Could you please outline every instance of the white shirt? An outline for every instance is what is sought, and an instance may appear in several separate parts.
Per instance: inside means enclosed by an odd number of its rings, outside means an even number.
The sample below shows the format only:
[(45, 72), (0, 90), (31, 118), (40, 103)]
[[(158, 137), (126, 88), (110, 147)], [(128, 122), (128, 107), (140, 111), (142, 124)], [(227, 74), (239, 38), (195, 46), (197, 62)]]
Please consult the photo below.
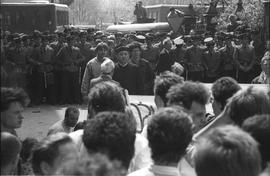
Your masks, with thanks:
[(163, 166), (156, 165), (152, 165), (147, 167), (134, 172), (128, 175), (129, 176), (181, 176), (179, 169), (177, 167)]

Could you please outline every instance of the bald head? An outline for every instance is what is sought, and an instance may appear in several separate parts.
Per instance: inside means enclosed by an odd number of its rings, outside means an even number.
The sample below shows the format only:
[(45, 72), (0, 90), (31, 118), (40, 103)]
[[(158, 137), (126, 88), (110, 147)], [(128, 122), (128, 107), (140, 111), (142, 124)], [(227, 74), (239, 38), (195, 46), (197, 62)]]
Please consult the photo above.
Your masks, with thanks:
[(1, 132), (1, 171), (8, 166), (12, 165), (16, 166), (18, 161), (18, 157), (21, 150), (21, 143), (17, 137), (9, 133), (5, 132)]

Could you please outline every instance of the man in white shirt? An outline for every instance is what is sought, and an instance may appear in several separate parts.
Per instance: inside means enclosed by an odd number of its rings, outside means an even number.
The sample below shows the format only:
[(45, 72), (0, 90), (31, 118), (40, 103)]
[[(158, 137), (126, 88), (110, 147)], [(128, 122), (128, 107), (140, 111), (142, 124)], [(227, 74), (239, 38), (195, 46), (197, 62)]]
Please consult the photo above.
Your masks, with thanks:
[(151, 150), (152, 154), (151, 156), (153, 161), (152, 165), (139, 170), (128, 175), (131, 176), (153, 176), (157, 175), (162, 176), (178, 176), (185, 175), (178, 167), (178, 163), (185, 154), (188, 146), (191, 141), (193, 133), (192, 130), (192, 126), (193, 124), (191, 118), (178, 107), (168, 107), (159, 110), (151, 119), (147, 128), (147, 136)]

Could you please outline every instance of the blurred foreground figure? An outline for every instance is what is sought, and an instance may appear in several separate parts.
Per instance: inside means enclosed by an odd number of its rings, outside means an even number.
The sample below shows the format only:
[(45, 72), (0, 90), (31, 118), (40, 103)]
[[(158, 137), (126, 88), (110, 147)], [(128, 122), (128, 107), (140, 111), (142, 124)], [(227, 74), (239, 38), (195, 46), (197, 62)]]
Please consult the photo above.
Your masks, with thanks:
[(201, 138), (198, 143), (196, 147), (196, 152), (194, 157), (195, 167), (196, 172), (198, 176), (255, 176), (259, 175), (261, 168), (261, 159), (259, 151), (257, 142), (247, 133), (243, 131), (239, 128), (234, 126), (224, 126), (211, 130), (206, 136)]
[(7, 132), (1, 132), (1, 175), (12, 175), (16, 168), (19, 160), (19, 156), (21, 148), (21, 143), (17, 137)]

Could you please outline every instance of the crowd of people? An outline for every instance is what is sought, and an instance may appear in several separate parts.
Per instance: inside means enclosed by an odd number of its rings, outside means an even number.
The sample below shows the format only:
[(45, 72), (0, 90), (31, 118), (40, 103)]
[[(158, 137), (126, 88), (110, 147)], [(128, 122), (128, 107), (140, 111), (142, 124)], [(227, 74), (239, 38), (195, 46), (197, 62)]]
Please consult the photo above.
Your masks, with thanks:
[[(1, 175), (79, 175), (102, 176), (153, 176), (157, 175), (180, 176), (270, 176), (270, 170), (270, 53), (270, 41), (260, 41), (260, 31), (248, 31), (244, 29), (238, 35), (229, 32), (238, 26), (233, 15), (229, 17), (232, 23), (228, 27), (228, 32), (219, 32), (214, 35), (209, 34), (197, 35), (193, 29), (188, 36), (175, 36), (171, 33), (136, 33), (132, 34), (114, 33), (109, 34), (94, 30), (81, 31), (69, 29), (51, 34), (47, 32), (34, 31), (32, 35), (4, 32), (1, 38)], [(78, 121), (81, 111), (71, 105), (67, 107), (64, 117), (50, 127), (42, 140), (28, 138), (21, 140), (16, 130), (22, 126), (24, 109), (28, 106), (44, 103), (53, 104), (78, 104), (87, 103), (87, 121)], [(137, 132), (137, 123), (129, 102), (129, 95), (153, 95), (157, 111), (149, 117), (141, 132)], [(239, 83), (267, 84), (264, 86), (249, 86), (243, 90)], [(207, 113), (206, 104), (212, 104), (213, 114)], [(203, 83), (213, 83), (210, 91)]]
[[(47, 136), (40, 140), (32, 138), (27, 138), (21, 141), (16, 131), (24, 123), (22, 113), (31, 100), (22, 88), (1, 88), (1, 175), (70, 175), (119, 176), (123, 175), (134, 176), (152, 176), (156, 175), (187, 176), (235, 176), (270, 176), (270, 155), (269, 151), (270, 145), (270, 88), (251, 86), (243, 90), (236, 80), (230, 77), (222, 77), (215, 81), (210, 91), (203, 83), (184, 80), (181, 76), (169, 71), (165, 71), (155, 78), (154, 85), (154, 98), (157, 110), (148, 120), (141, 133), (136, 132), (137, 123), (122, 87), (113, 80), (100, 81), (93, 85), (88, 94), (88, 113), (85, 121), (78, 122), (79, 110), (72, 106), (67, 108), (63, 119), (52, 125), (48, 130)], [(208, 103), (212, 104), (214, 114), (209, 115), (205, 110)]]
[[(181, 75), (187, 80), (197, 81), (211, 83), (222, 76), (229, 76), (235, 79), (240, 83), (257, 83), (270, 84), (269, 61), (266, 57), (262, 60), (263, 56), (268, 56), (270, 51), (270, 40), (262, 41), (260, 30), (248, 31), (244, 29), (238, 35), (225, 32), (217, 32), (214, 36), (207, 33), (201, 35), (197, 35), (194, 30), (190, 30), (190, 35), (182, 36), (177, 36), (172, 33), (135, 33), (125, 34), (120, 32), (114, 33), (107, 33), (92, 30), (82, 31), (67, 28), (62, 32), (57, 32), (53, 33), (34, 31), (32, 35), (13, 33), (6, 31), (2, 33), (1, 40), (1, 82), (3, 86), (14, 87), (21, 87), (28, 93), (31, 98), (31, 105), (39, 105), (45, 102), (52, 105), (59, 104), (81, 104), (86, 98), (93, 83), (106, 79), (111, 79), (117, 82), (132, 95), (153, 95), (153, 83), (156, 76), (167, 70)], [(230, 28), (233, 28), (233, 23)]]

